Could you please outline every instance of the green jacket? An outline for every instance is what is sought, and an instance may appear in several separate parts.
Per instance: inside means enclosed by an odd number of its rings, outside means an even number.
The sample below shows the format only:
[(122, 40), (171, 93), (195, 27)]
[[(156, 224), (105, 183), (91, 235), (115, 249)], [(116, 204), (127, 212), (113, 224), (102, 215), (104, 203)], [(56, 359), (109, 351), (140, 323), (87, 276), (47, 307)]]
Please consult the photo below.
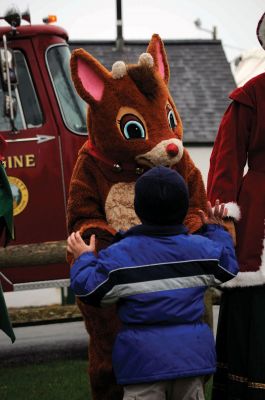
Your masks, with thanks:
[[(0, 238), (4, 233), (4, 245), (6, 246), (10, 239), (14, 239), (13, 213), (13, 199), (11, 190), (7, 176), (2, 162), (0, 159)], [(0, 329), (6, 333), (14, 343), (15, 337), (9, 317), (4, 297), (0, 279)]]

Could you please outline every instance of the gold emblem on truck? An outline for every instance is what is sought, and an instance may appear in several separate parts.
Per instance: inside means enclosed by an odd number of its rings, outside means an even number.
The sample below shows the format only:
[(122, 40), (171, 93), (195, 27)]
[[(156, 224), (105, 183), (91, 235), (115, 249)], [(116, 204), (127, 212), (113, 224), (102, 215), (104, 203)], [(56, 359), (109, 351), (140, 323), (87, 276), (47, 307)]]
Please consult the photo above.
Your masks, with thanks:
[(13, 197), (13, 215), (15, 216), (21, 213), (26, 207), (28, 203), (29, 197), (28, 189), (22, 180), (16, 177), (10, 176), (8, 176), (8, 180), (9, 180)]

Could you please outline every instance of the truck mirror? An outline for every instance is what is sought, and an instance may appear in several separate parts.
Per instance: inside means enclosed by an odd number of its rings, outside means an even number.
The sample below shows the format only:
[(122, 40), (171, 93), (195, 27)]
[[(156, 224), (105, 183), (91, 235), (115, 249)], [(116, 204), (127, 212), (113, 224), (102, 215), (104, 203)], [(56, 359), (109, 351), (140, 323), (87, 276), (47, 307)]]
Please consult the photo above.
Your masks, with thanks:
[(18, 83), (17, 75), (16, 70), (14, 54), (10, 49), (1, 48), (0, 51), (0, 68), (2, 79), (3, 85), (3, 89), (4, 91), (8, 91), (8, 87), (9, 81), (12, 88)]
[[(16, 98), (12, 96), (10, 97), (9, 95), (5, 95), (4, 100), (4, 112), (5, 116), (9, 117), (10, 119), (12, 116), (12, 112), (13, 112), (13, 119), (16, 117), (17, 113), (17, 102)], [(12, 109), (13, 111), (11, 111)]]

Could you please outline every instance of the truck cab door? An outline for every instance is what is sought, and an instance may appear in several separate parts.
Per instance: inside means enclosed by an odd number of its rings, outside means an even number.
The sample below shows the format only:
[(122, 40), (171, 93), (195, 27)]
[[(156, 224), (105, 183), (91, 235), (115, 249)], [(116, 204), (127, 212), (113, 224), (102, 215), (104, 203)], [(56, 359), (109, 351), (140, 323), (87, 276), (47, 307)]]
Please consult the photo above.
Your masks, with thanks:
[[(10, 182), (13, 195), (14, 222), (16, 239), (12, 244), (23, 244), (62, 240), (66, 238), (66, 228), (65, 217), (66, 197), (64, 185), (60, 138), (52, 107), (47, 91), (46, 84), (43, 79), (31, 42), (27, 40), (21, 40), (18, 48), (14, 49), (18, 82), (12, 89), (12, 96), (16, 97), (17, 109), (14, 122), (15, 130), (10, 126), (10, 121), (3, 106), (5, 94), (4, 88), (0, 81), (0, 133), (9, 144), (5, 156), (6, 172)], [(66, 265), (51, 265), (31, 268), (11, 268), (4, 272), (8, 278), (13, 284), (51, 279), (65, 278), (69, 275)]]

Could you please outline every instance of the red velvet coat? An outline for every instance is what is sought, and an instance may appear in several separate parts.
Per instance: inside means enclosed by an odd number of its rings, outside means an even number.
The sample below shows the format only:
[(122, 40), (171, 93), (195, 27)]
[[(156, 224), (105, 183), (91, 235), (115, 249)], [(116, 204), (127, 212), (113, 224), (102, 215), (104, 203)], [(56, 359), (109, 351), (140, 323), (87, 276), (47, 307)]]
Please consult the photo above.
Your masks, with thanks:
[(241, 88), (236, 89), (230, 96), (233, 101), (228, 108), (222, 120), (212, 153), (208, 178), (208, 197), (211, 202), (218, 198), (223, 202), (229, 203), (229, 215), (235, 218), (235, 222), (237, 242), (236, 249), (241, 271), (235, 279), (230, 282), (228, 286), (251, 286), (265, 283), (265, 257), (262, 257), (264, 237), (265, 203), (265, 74), (261, 74), (248, 82)]

